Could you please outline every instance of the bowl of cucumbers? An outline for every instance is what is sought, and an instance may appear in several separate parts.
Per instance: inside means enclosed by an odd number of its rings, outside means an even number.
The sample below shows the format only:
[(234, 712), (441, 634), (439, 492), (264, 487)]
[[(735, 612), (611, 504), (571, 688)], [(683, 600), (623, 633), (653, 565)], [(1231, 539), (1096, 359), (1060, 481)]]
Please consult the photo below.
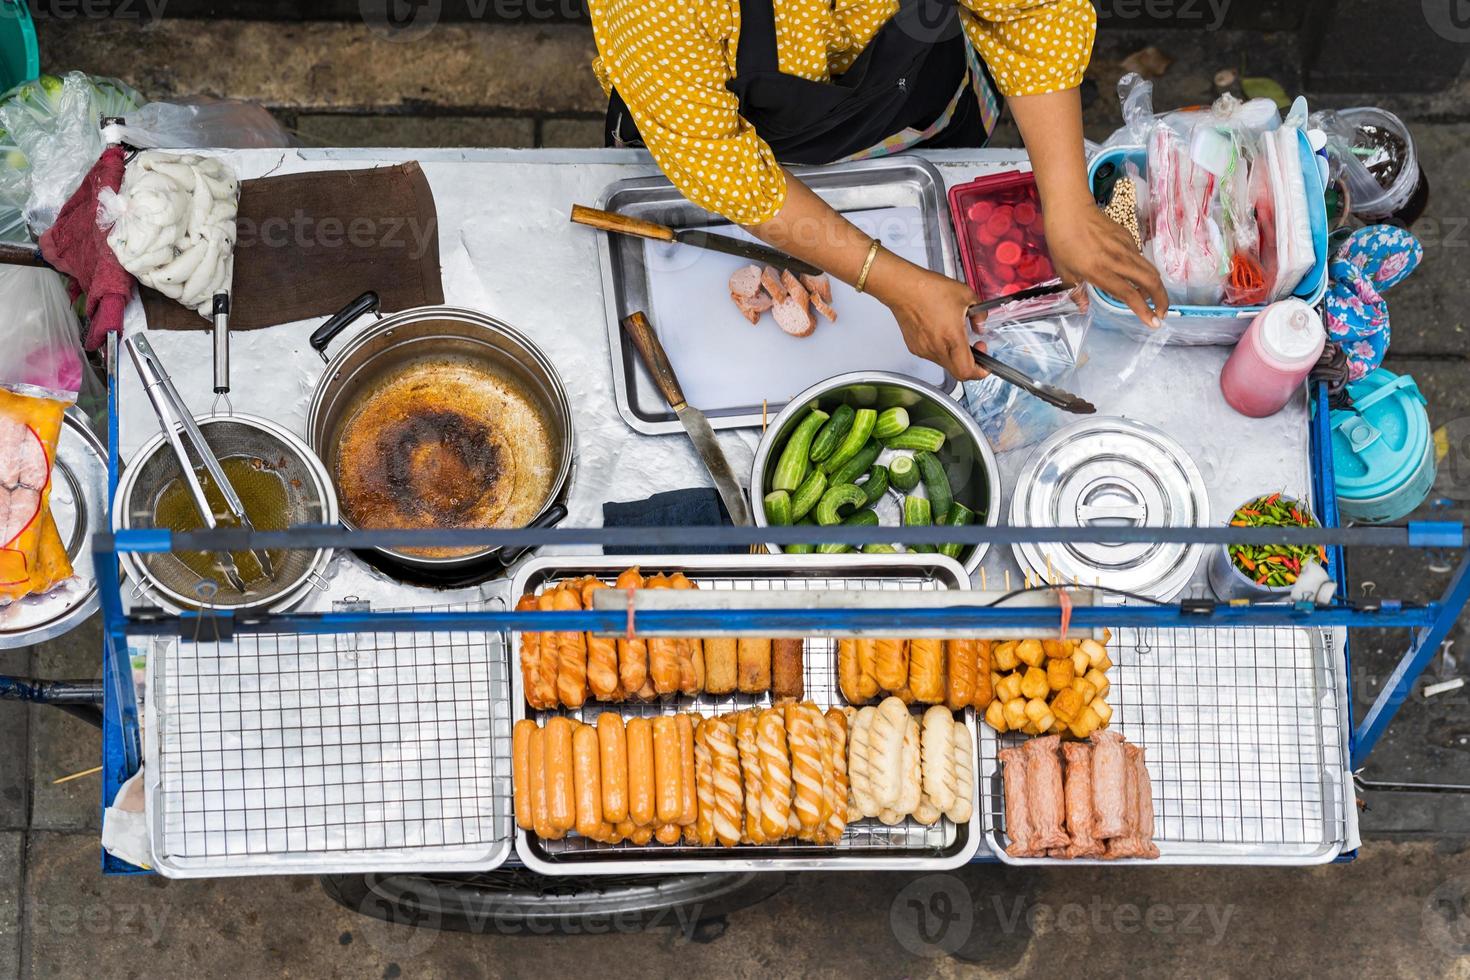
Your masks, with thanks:
[[(999, 473), (991, 446), (963, 407), (936, 387), (901, 375), (882, 372), (854, 372), (833, 377), (810, 387), (791, 400), (766, 429), (755, 452), (751, 483), (754, 520), (758, 526), (811, 525), (815, 527), (843, 524), (879, 526), (997, 524), (1001, 499)], [(946, 545), (908, 549), (936, 551), (956, 559), (973, 575), (988, 546)], [(832, 554), (855, 550), (848, 546), (821, 543), (819, 534), (810, 545), (769, 546), (773, 552)], [(866, 545), (864, 552), (889, 553), (907, 550), (900, 545)]]

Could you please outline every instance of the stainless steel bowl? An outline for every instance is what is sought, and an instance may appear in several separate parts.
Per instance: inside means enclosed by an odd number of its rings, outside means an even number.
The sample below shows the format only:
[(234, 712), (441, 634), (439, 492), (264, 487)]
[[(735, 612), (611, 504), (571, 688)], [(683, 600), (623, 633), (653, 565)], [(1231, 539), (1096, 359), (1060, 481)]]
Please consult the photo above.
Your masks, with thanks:
[[(997, 526), (1001, 501), (999, 471), (992, 448), (974, 420), (964, 411), (963, 407), (938, 388), (898, 374), (883, 372), (855, 372), (836, 376), (812, 386), (793, 398), (766, 429), (756, 450), (751, 477), (752, 512), (757, 526), (767, 526), (762, 505), (768, 482), (787, 437), (810, 408), (817, 407), (829, 412), (840, 403), (880, 410), (897, 405), (907, 409), (911, 424), (932, 427), (946, 434), (946, 443), (940, 454), (955, 498), (975, 512), (985, 526)], [(962, 554), (961, 561), (967, 573), (975, 574), (989, 545), (981, 543)], [(891, 490), (886, 505), (895, 519), (883, 519), (884, 524), (896, 523), (898, 494)]]
[[(383, 317), (351, 339), (330, 360), (310, 403), (306, 431), (311, 446), (334, 474), (342, 430), (362, 397), (403, 366), (429, 358), (453, 357), (482, 362), (516, 382), (538, 406), (547, 426), (554, 451), (555, 477), (533, 524), (540, 524), (565, 490), (572, 468), (574, 444), (572, 414), (566, 392), (549, 359), (521, 332), (493, 317), (472, 310), (447, 307), (421, 307)], [(432, 570), (445, 570), (477, 565), (498, 552), (496, 548), (468, 550), (446, 557), (429, 556), (409, 550), (381, 548), (380, 552), (405, 565)], [(372, 306), (364, 305), (358, 310), (349, 307), (313, 335), (312, 343), (322, 352), (335, 334)], [(353, 526), (343, 517), (344, 526)]]
[[(331, 549), (289, 550), (268, 587), (238, 592), (225, 583), (203, 579), (170, 553), (124, 553), (119, 556), (125, 572), (136, 585), (137, 593), (170, 612), (201, 609), (278, 612), (296, 606), (318, 582), (332, 556)], [(220, 460), (239, 455), (264, 460), (279, 472), (287, 485), (289, 526), (337, 523), (337, 497), (324, 465), (295, 434), (268, 419), (238, 414), (218, 414), (196, 419), (201, 431)], [(113, 518), (114, 530), (152, 528), (157, 499), (167, 484), (180, 476), (180, 465), (160, 432), (142, 447), (125, 470), (119, 482)]]

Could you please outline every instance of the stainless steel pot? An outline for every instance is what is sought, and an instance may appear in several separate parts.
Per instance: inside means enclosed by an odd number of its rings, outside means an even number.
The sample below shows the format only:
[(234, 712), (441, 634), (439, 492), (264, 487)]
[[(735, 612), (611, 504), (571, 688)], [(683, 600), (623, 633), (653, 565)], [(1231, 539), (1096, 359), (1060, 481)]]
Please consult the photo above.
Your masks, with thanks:
[[(946, 442), (941, 454), (955, 499), (983, 517), (984, 525), (997, 526), (1001, 501), (999, 471), (992, 448), (976, 423), (955, 400), (936, 387), (892, 372), (854, 372), (834, 377), (812, 386), (790, 400), (765, 431), (756, 450), (751, 477), (752, 513), (758, 526), (767, 526), (762, 504), (771, 473), (788, 436), (808, 410), (815, 406), (829, 412), (840, 403), (880, 409), (901, 405), (907, 409), (911, 424), (932, 427), (945, 433)], [(975, 574), (989, 545), (981, 543), (961, 555), (965, 571)], [(880, 501), (879, 512), (884, 524), (897, 524), (897, 493), (891, 491), (886, 501)]]
[[(364, 314), (377, 311), (378, 297), (370, 292), (359, 297), (315, 331), (309, 341), (327, 363), (310, 404), (306, 432), (311, 445), (334, 476), (337, 472), (341, 433), (360, 399), (404, 368), (427, 359), (445, 358), (468, 359), (514, 382), (536, 404), (548, 428), (556, 474), (530, 526), (550, 527), (565, 517), (565, 508), (558, 502), (570, 478), (574, 447), (572, 416), (565, 390), (549, 359), (523, 334), (496, 318), (472, 310), (443, 306), (415, 308), (388, 315), (356, 335), (329, 359), (326, 351), (334, 337)], [(450, 556), (430, 556), (401, 549), (379, 548), (381, 553), (406, 566), (441, 572), (476, 565), (492, 559), (508, 565), (525, 549), (504, 553), (498, 548), (467, 549)], [(340, 522), (351, 529), (354, 525), (343, 515)]]

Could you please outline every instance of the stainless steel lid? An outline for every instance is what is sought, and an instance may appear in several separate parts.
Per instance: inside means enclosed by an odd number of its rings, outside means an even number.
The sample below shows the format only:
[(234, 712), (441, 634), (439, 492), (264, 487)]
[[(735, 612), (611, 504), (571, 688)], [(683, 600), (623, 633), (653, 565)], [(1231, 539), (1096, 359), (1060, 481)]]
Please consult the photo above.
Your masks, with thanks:
[[(1023, 470), (1012, 498), (1010, 521), (1013, 526), (1054, 527), (1205, 526), (1209, 524), (1208, 494), (1198, 468), (1180, 445), (1157, 428), (1135, 421), (1110, 416), (1081, 421), (1055, 432), (1036, 449)], [(1193, 576), (1204, 547), (1173, 543), (1069, 544), (1051, 542), (1014, 545), (1018, 564), (1040, 578), (1097, 584), (1165, 600), (1174, 597)]]
[(91, 547), (92, 534), (105, 529), (107, 492), (106, 451), (80, 410), (67, 411), (57, 444), (49, 505), (75, 575), (45, 594), (28, 596), (0, 608), (0, 649), (11, 649), (38, 643), (63, 635), (82, 623), (99, 607)]

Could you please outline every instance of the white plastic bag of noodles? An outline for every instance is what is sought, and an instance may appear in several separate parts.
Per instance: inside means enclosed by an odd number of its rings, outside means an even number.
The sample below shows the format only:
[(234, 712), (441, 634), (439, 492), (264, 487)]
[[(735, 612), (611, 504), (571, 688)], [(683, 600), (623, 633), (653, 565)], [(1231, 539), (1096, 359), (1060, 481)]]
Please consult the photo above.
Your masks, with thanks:
[[(1079, 364), (1079, 355), (1091, 321), (1086, 291), (1079, 288), (1063, 293), (1007, 304), (990, 311), (983, 330), (975, 339), (983, 339), (990, 354), (1040, 381), (1066, 387)], [(964, 382), (964, 404), (998, 453), (1023, 448), (1047, 436), (1068, 419), (1060, 410), (992, 374), (982, 380)]]
[(143, 284), (210, 318), (214, 294), (230, 291), (240, 183), (229, 166), (217, 158), (149, 149), (138, 154), (127, 166), (120, 192), (99, 194), (98, 223), (108, 231), (107, 240), (123, 267)]
[(93, 77), (73, 71), (62, 78), (50, 74), (22, 84), (0, 96), (0, 240), (19, 241), (28, 238), (28, 229), (38, 236), (49, 229), (62, 205), (70, 198), (103, 151), (104, 142), (97, 122), (101, 116), (125, 113), (142, 101), (137, 92), (116, 79)]
[(127, 113), (122, 124), (115, 123), (103, 128), (103, 136), (109, 143), (121, 143), (140, 148), (268, 148), (293, 146), (294, 141), (288, 131), (278, 123), (264, 107), (248, 101), (214, 99), (200, 96), (172, 102), (153, 102)]

